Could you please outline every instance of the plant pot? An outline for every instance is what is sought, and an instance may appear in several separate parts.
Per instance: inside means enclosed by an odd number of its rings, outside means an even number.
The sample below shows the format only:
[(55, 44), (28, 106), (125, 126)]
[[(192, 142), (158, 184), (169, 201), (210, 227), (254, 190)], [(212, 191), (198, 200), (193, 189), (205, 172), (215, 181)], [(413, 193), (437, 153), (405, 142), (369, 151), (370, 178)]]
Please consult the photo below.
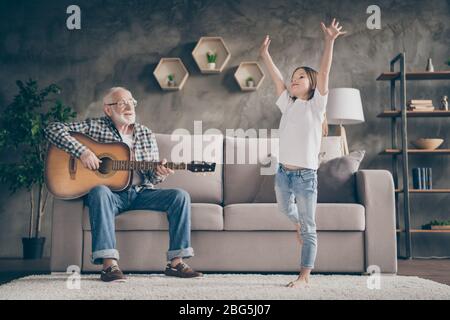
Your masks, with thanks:
[(210, 70), (216, 69), (216, 63), (215, 62), (213, 63), (208, 63), (208, 65), (207, 65)]
[(43, 250), (45, 241), (45, 237), (40, 237), (42, 238), (22, 238), (23, 248), (23, 258), (26, 259), (41, 259), (43, 255)]
[(433, 230), (450, 230), (450, 225), (432, 225), (431, 228)]
[(254, 81), (250, 81), (252, 80), (248, 81), (247, 82), (247, 87), (253, 88), (254, 86)]
[(167, 83), (169, 87), (175, 87), (176, 85), (175, 80), (169, 80)]

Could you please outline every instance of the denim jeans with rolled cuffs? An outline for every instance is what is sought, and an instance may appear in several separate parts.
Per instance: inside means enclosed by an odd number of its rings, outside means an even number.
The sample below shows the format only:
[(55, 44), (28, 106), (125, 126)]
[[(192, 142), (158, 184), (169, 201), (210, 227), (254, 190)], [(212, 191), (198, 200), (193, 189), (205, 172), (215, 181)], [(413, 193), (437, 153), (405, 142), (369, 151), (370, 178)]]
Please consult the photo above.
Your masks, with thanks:
[[(186, 191), (177, 188), (173, 189), (145, 189), (138, 192), (135, 185), (126, 190), (119, 192), (113, 192), (107, 187), (102, 184), (93, 188), (84, 199), (85, 203), (89, 208), (89, 215), (91, 227), (92, 239), (92, 251), (91, 262), (94, 264), (102, 264), (104, 258), (110, 258), (119, 260), (119, 253), (116, 249), (115, 226), (115, 217), (125, 211), (132, 210), (154, 210), (162, 213), (167, 212), (167, 216), (169, 224), (169, 249), (167, 253), (167, 260), (169, 261), (177, 257), (188, 258), (194, 255), (193, 250), (190, 245), (191, 213), (191, 207), (190, 196)], [(148, 243), (148, 250), (151, 250), (151, 243)]]
[(287, 170), (279, 163), (275, 178), (275, 190), (279, 211), (283, 212), (294, 224), (300, 224), (300, 229), (303, 241), (301, 252), (301, 256), (300, 263), (301, 267), (313, 269), (317, 252), (317, 238), (315, 218), (315, 214), (317, 203), (317, 170), (309, 169)]

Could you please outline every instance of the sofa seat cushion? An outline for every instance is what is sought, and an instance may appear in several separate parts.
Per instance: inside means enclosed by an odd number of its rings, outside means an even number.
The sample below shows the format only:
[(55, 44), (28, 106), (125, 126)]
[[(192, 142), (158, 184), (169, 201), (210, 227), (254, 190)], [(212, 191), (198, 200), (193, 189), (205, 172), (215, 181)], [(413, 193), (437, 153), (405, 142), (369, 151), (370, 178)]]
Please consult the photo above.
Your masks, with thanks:
[[(277, 204), (269, 203), (253, 203), (251, 204), (233, 204), (224, 207), (224, 230), (235, 231), (247, 231), (270, 230), (276, 231), (289, 230), (295, 230), (294, 224), (283, 214), (278, 209)], [(324, 204), (318, 203), (316, 213), (316, 226), (318, 231), (365, 231), (365, 209), (363, 205), (353, 203), (347, 204), (338, 203), (328, 204)]]
[[(133, 210), (129, 211), (126, 211), (117, 215), (115, 220), (116, 226), (116, 230), (121, 231), (139, 231), (137, 230), (149, 231), (168, 230), (167, 214), (159, 211), (145, 210)], [(194, 203), (191, 206), (191, 230), (223, 230), (223, 208), (217, 204)], [(85, 206), (83, 214), (83, 230), (91, 230), (89, 218), (89, 208)]]

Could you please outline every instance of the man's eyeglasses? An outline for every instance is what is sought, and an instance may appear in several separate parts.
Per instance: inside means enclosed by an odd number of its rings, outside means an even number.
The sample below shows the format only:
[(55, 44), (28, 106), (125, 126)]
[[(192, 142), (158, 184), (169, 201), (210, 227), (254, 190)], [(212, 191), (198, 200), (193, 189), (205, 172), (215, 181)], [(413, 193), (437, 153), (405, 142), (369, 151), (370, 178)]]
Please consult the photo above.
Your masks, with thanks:
[(121, 100), (115, 103), (106, 104), (106, 105), (111, 106), (115, 105), (116, 106), (121, 110), (124, 110), (127, 105), (129, 105), (133, 107), (137, 107), (137, 101), (134, 99), (130, 99), (126, 100)]

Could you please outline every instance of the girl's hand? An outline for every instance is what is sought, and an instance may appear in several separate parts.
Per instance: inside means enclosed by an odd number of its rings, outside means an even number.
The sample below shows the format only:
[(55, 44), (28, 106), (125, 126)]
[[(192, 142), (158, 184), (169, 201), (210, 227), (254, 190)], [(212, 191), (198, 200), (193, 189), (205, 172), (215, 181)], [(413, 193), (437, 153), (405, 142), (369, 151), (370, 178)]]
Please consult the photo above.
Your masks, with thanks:
[(334, 41), (338, 36), (348, 33), (345, 31), (340, 31), (342, 30), (342, 26), (339, 26), (339, 21), (338, 23), (334, 17), (333, 20), (330, 26), (327, 28), (323, 22), (321, 22), (321, 26), (324, 33), (325, 39), (329, 41)]
[(260, 48), (260, 55), (261, 57), (265, 57), (269, 55), (269, 51), (268, 51), (271, 40), (267, 34)]

